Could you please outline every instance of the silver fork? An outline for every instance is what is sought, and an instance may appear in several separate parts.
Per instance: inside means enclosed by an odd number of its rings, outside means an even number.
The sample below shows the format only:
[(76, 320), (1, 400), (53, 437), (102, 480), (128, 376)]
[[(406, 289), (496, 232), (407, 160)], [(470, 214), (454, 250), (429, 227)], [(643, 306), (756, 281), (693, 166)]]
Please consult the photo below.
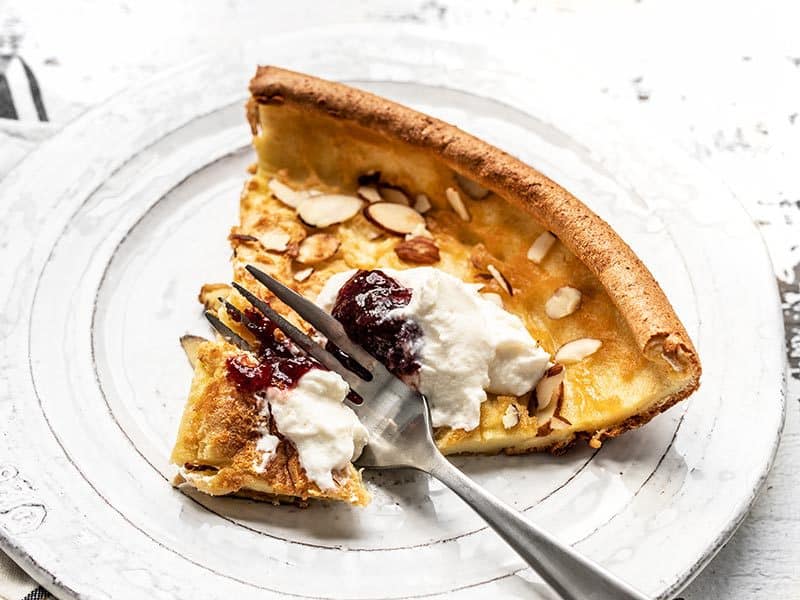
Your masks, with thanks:
[[(369, 442), (357, 462), (358, 466), (373, 469), (411, 468), (427, 473), (442, 482), (458, 495), (476, 512), (565, 600), (647, 599), (646, 596), (524, 518), (522, 514), (494, 496), (463, 474), (440, 453), (434, 442), (427, 399), (392, 374), (375, 358), (349, 339), (340, 323), (312, 302), (249, 264), (249, 273), (330, 341), (367, 370), (359, 374), (346, 368), (341, 362), (246, 288), (234, 283), (238, 292), (298, 346), (329, 369), (339, 374), (364, 401), (359, 404), (347, 401), (369, 432)], [(206, 313), (212, 324), (227, 340), (246, 349), (248, 344), (211, 313)]]

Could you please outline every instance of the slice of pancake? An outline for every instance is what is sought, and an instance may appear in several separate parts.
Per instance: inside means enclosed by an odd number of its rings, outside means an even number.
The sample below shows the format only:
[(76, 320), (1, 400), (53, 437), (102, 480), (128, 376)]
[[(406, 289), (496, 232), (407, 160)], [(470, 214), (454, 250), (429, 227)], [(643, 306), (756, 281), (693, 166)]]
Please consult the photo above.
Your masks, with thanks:
[(253, 395), (242, 390), (227, 376), (228, 359), (244, 354), (228, 343), (199, 340), (189, 348), (185, 345), (195, 370), (191, 388), (170, 461), (181, 468), (175, 484), (186, 483), (210, 495), (235, 495), (276, 502), (302, 502), (310, 498), (337, 500), (365, 506), (371, 498), (363, 486), (360, 473), (350, 464), (334, 475), (335, 488), (323, 489), (310, 480), (301, 464), (296, 447), (282, 435), (267, 461), (259, 445), (266, 427), (274, 435), (279, 435), (269, 417), (264, 418)]
[[(477, 285), (523, 322), (529, 333), (552, 356), (552, 365), (531, 391), (519, 397), (488, 394), (480, 409), (480, 425), (469, 431), (440, 427), (434, 434), (444, 454), (548, 451), (559, 453), (582, 437), (593, 446), (642, 424), (698, 389), (701, 367), (692, 342), (653, 276), (611, 227), (568, 192), (531, 167), (448, 124), (360, 90), (273, 67), (260, 67), (251, 83), (247, 113), (258, 158), (240, 198), (240, 222), (230, 232), (235, 280), (270, 301), (275, 299), (243, 269), (251, 263), (314, 300), (330, 276), (347, 270), (406, 269), (429, 265)], [(237, 350), (220, 341), (204, 345), (173, 460), (176, 464), (221, 467), (218, 488), (199, 480), (188, 482), (212, 493), (266, 493), (278, 496), (331, 497), (362, 504), (367, 496), (354, 469), (337, 474), (342, 489), (324, 494), (307, 480), (289, 441), (275, 457), (291, 466), (252, 478), (252, 420), (246, 408), (235, 406), (236, 388), (225, 382), (219, 357)], [(221, 296), (243, 309), (247, 303), (226, 285), (206, 284), (200, 300), (246, 338), (248, 334), (220, 305)], [(272, 306), (306, 328), (287, 308), (275, 300)]]

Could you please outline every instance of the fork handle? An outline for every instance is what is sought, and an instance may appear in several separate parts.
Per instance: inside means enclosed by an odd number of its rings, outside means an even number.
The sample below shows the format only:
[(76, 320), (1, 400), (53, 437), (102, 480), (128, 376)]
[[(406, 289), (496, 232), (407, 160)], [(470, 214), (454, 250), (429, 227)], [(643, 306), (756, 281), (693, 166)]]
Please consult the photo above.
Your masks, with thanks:
[(649, 600), (646, 596), (574, 550), (568, 545), (562, 543), (526, 519), (521, 513), (488, 492), (464, 474), (440, 454), (436, 452), (436, 457), (427, 471), (457, 494), (476, 512), (565, 600)]

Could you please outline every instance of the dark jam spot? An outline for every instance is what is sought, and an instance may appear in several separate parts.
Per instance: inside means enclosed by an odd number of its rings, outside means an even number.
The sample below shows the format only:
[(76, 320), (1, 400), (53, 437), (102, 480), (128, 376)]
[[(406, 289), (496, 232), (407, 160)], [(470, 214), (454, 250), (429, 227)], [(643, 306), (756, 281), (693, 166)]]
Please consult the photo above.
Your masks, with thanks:
[(229, 304), (225, 304), (226, 311), (231, 320), (237, 323), (241, 322), (241, 314), (233, 305)]
[(250, 355), (243, 354), (229, 357), (227, 361), (227, 372), (228, 378), (236, 384), (236, 386), (244, 391), (253, 392), (265, 389), (269, 386), (272, 376), (272, 369), (271, 365), (260, 361), (256, 362)]
[(387, 316), (390, 311), (407, 306), (411, 300), (412, 290), (402, 286), (398, 282), (379, 270), (366, 271), (360, 270), (349, 279), (340, 290), (331, 314), (341, 322), (349, 337), (360, 345), (381, 362), (392, 372), (400, 377), (409, 376), (417, 372), (420, 366), (416, 359), (414, 350), (422, 335), (421, 329), (414, 322)]
[(244, 391), (253, 392), (264, 390), (269, 387), (277, 387), (283, 389), (294, 387), (302, 376), (313, 368), (325, 369), (322, 365), (313, 359), (300, 353), (287, 339), (277, 337), (277, 326), (253, 308), (247, 308), (243, 314), (243, 318), (235, 311), (228, 312), (236, 322), (242, 322), (258, 341), (258, 349), (255, 357), (245, 354), (230, 357), (227, 362), (228, 378)]
[(295, 386), (301, 377), (314, 368), (325, 368), (312, 358), (305, 356), (298, 356), (289, 359), (277, 358), (272, 375), (271, 385), (278, 388), (287, 389)]
[[(414, 323), (403, 319), (387, 317), (390, 311), (407, 306), (413, 293), (380, 270), (357, 272), (340, 290), (332, 312), (333, 316), (341, 322), (349, 336), (379, 360), (392, 372), (401, 377), (414, 375), (419, 369), (414, 350), (422, 335), (421, 329)], [(301, 377), (313, 368), (325, 369), (319, 362), (301, 353), (280, 334), (275, 324), (254, 309), (248, 308), (241, 314), (235, 311), (228, 311), (232, 319), (243, 324), (258, 341), (256, 356), (245, 354), (230, 357), (227, 362), (228, 377), (242, 390), (249, 392), (261, 391), (271, 387), (286, 389), (295, 386)], [(344, 364), (356, 372), (363, 371), (361, 367), (330, 342), (327, 347)], [(352, 401), (359, 403), (362, 399), (350, 391)], [(364, 373), (364, 378), (369, 380), (369, 373)]]

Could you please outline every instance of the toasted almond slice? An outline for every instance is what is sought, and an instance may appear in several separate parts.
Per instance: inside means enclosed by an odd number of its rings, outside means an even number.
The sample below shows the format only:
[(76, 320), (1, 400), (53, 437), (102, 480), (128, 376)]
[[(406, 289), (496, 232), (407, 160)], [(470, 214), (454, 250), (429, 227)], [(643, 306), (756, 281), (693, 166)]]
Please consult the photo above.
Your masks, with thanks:
[(309, 267), (296, 272), (293, 276), (293, 279), (298, 282), (302, 282), (308, 279), (314, 271), (314, 267)]
[(515, 404), (509, 404), (501, 419), (505, 429), (510, 429), (516, 426), (519, 422), (519, 410)]
[(425, 227), (425, 221), (423, 216), (410, 207), (389, 202), (381, 202), (367, 205), (364, 210), (365, 217), (373, 223), (382, 228), (392, 233), (403, 235), (414, 232), (419, 226)]
[(559, 396), (545, 408), (535, 412), (535, 416), (537, 421), (537, 429), (541, 430), (543, 426), (549, 425), (550, 421), (555, 415), (556, 410), (558, 407), (558, 403), (561, 402), (561, 389), (559, 386)]
[(268, 187), (274, 196), (280, 201), (289, 207), (297, 209), (301, 203), (309, 197), (309, 192), (304, 190), (295, 190), (287, 185), (276, 179), (271, 179), (268, 183)]
[(474, 200), (480, 200), (485, 198), (490, 192), (489, 190), (481, 186), (475, 182), (457, 173), (456, 172), (455, 178), (459, 186), (468, 196)]
[(200, 345), (208, 340), (199, 336), (187, 334), (180, 337), (180, 342), (182, 347), (192, 368), (195, 368), (198, 360), (198, 350)]
[(571, 423), (567, 420), (562, 417), (557, 416), (553, 415), (549, 421), (550, 427), (553, 431), (563, 430), (567, 429), (571, 427)]
[(527, 253), (527, 258), (536, 264), (540, 264), (554, 244), (556, 240), (555, 236), (549, 232), (544, 232), (538, 236), (529, 249)]
[(300, 245), (298, 249), (297, 262), (308, 265), (313, 265), (328, 259), (335, 255), (340, 246), (340, 241), (337, 236), (329, 233), (319, 233), (307, 237)]
[(558, 399), (563, 392), (563, 384), (565, 373), (564, 365), (559, 364), (555, 364), (548, 369), (545, 374), (539, 381), (536, 386), (535, 391), (537, 402), (537, 408), (540, 412), (550, 407), (552, 403), (557, 403)]
[(481, 297), (495, 304), (501, 308), (505, 307), (504, 306), (503, 300), (500, 295), (492, 292), (488, 292), (484, 293), (481, 293)]
[(276, 229), (262, 234), (258, 239), (265, 250), (277, 252), (285, 252), (292, 237), (284, 231)]
[(410, 206), (410, 202), (408, 197), (402, 189), (391, 186), (381, 186), (379, 189), (380, 196), (384, 201), (407, 206)]
[(254, 236), (248, 234), (236, 233), (233, 232), (229, 234), (229, 240), (239, 242), (245, 243), (250, 242), (258, 242), (258, 238)]
[(412, 232), (406, 234), (405, 239), (407, 240), (412, 239), (416, 237), (421, 237), (433, 240), (434, 238), (433, 234), (430, 232), (424, 224), (418, 224)]
[(300, 203), (297, 209), (298, 215), (302, 221), (310, 226), (322, 228), (348, 220), (357, 214), (362, 205), (362, 201), (357, 197), (338, 194), (325, 194), (308, 198)]
[(546, 435), (550, 429), (549, 424), (552, 418), (559, 415), (564, 397), (564, 387), (563, 383), (564, 375), (564, 370), (563, 365), (557, 365), (552, 366), (537, 385), (533, 396), (539, 405), (535, 412), (535, 416), (537, 420), (538, 435)]
[(447, 188), (445, 192), (446, 197), (451, 207), (462, 220), (468, 222), (470, 221), (470, 215), (458, 191), (454, 188)]
[(545, 312), (548, 317), (552, 319), (560, 319), (572, 314), (579, 308), (581, 301), (581, 292), (577, 289), (569, 286), (565, 286), (557, 289), (545, 304)]
[(423, 194), (416, 195), (416, 197), (413, 208), (418, 212), (422, 214), (426, 213), (430, 210), (432, 206), (429, 199), (427, 195)]
[(377, 189), (373, 186), (360, 186), (357, 191), (358, 196), (370, 203), (381, 202), (383, 199)]
[(503, 274), (493, 265), (487, 265), (487, 269), (492, 276), (497, 282), (503, 290), (511, 296), (514, 293), (510, 284)]
[(595, 353), (603, 344), (600, 340), (589, 338), (579, 338), (563, 345), (557, 352), (554, 358), (555, 361), (565, 364), (570, 364), (577, 363)]

